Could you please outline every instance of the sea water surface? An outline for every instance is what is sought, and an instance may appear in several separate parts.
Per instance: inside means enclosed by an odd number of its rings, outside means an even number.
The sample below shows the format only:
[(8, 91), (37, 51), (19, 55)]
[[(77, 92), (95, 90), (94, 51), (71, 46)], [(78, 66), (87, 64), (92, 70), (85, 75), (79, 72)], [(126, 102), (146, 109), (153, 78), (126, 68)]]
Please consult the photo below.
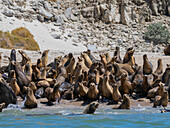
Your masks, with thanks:
[(56, 127), (60, 128), (58, 127), (83, 128), (94, 128), (115, 127), (123, 128), (127, 127), (128, 128), (139, 127), (143, 128), (148, 127), (153, 128), (159, 127), (166, 128), (170, 128), (170, 113), (160, 113), (160, 109), (158, 108), (146, 107), (138, 107), (132, 108), (129, 110), (117, 110), (98, 106), (100, 107), (96, 110), (95, 114), (82, 114), (84, 107), (80, 107), (74, 106), (64, 107), (60, 106), (56, 107), (41, 108), (33, 109), (27, 110), (29, 109), (21, 109), (20, 107), (16, 106), (11, 106), (6, 109), (5, 108), (1, 114), (0, 112), (0, 127), (4, 127), (13, 128), (15, 127), (20, 128), (35, 128), (33, 127), (40, 128), (45, 128), (49, 127), (53, 128)]

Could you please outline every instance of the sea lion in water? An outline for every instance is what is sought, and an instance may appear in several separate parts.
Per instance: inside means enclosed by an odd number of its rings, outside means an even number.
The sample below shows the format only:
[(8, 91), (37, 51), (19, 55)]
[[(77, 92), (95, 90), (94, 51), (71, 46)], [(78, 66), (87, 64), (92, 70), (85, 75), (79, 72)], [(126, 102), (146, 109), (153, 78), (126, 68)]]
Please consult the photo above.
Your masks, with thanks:
[(127, 94), (124, 94), (123, 97), (123, 101), (118, 107), (112, 108), (115, 109), (130, 109), (130, 99)]
[(98, 108), (99, 104), (100, 103), (93, 102), (87, 106), (83, 113), (88, 114), (94, 114), (95, 110)]
[(166, 46), (164, 50), (164, 54), (166, 55), (170, 55), (170, 44)]
[(26, 100), (24, 104), (25, 108), (31, 108), (29, 109), (33, 108), (37, 108), (37, 104), (38, 104), (36, 99), (33, 93), (33, 91), (29, 86), (28, 91), (28, 93), (26, 97)]
[(4, 102), (0, 104), (0, 112), (2, 112), (2, 110), (5, 106), (5, 103)]
[(48, 100), (48, 104), (50, 104), (51, 105), (53, 101), (54, 103), (57, 99), (58, 104), (60, 101), (60, 95), (59, 90), (60, 84), (58, 84), (53, 87), (55, 88), (49, 88), (51, 87), (46, 88), (45, 92), (45, 96)]
[(42, 62), (42, 67), (46, 67), (48, 60), (48, 56), (49, 50), (45, 50), (43, 53), (41, 58)]
[(160, 59), (162, 58), (158, 59), (158, 66), (156, 70), (155, 69), (154, 73), (159, 75), (163, 73), (163, 68), (162, 59)]
[(143, 57), (143, 74), (147, 74), (148, 75), (152, 73), (153, 66), (149, 60), (148, 59), (146, 54), (144, 54)]

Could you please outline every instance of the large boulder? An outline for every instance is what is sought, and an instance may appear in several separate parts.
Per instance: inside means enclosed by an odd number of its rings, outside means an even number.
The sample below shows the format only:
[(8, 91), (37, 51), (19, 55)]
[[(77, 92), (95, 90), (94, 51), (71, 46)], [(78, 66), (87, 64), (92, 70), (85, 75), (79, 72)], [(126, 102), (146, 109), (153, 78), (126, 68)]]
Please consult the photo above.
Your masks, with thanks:
[(0, 78), (0, 104), (4, 102), (5, 102), (6, 107), (8, 104), (16, 104), (17, 102), (17, 98), (14, 93), (12, 89), (11, 88), (3, 78)]

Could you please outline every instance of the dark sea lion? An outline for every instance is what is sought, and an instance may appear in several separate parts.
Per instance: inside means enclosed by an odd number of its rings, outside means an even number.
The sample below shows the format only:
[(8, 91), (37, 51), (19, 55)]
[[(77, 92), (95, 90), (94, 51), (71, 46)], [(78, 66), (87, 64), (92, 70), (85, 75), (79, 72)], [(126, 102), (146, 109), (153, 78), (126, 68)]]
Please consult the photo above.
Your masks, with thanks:
[(114, 102), (117, 103), (120, 101), (121, 101), (121, 95), (119, 91), (119, 86), (118, 85), (114, 85), (113, 88), (113, 93), (112, 97)]
[(163, 74), (162, 78), (162, 82), (165, 83), (169, 80), (168, 79), (170, 72), (170, 65), (168, 63), (164, 73)]
[(55, 88), (49, 88), (51, 87), (46, 88), (45, 93), (45, 97), (48, 99), (48, 103), (51, 104), (52, 102), (56, 102), (56, 100), (59, 104), (60, 100), (60, 95), (59, 90), (60, 84), (58, 84), (53, 87)]
[(33, 108), (37, 108), (37, 104), (38, 104), (33, 92), (34, 91), (30, 88), (28, 88), (28, 93), (26, 97), (26, 100), (24, 104), (25, 108), (29, 108), (29, 109)]
[(90, 59), (91, 59), (92, 63), (95, 63), (93, 62), (99, 61), (92, 55), (91, 50), (88, 49), (87, 52), (86, 52)]
[(126, 94), (124, 94), (123, 97), (123, 101), (118, 107), (112, 108), (115, 109), (130, 109), (130, 99), (128, 95)]
[(66, 62), (67, 62), (69, 58), (68, 55), (63, 56), (65, 57), (61, 57), (59, 65), (62, 66), (64, 66)]
[(71, 53), (68, 54), (68, 59), (64, 65), (64, 67), (67, 67), (71, 60), (73, 56), (73, 54)]
[(131, 82), (127, 80), (127, 74), (123, 73), (121, 76), (121, 87), (120, 85), (121, 89), (121, 93), (124, 94), (132, 94), (133, 89), (132, 91), (132, 89)]
[(94, 101), (99, 99), (99, 92), (98, 87), (95, 83), (91, 83), (89, 89), (87, 93), (88, 99), (90, 101)]
[(154, 73), (159, 75), (163, 73), (163, 68), (162, 59), (160, 59), (162, 58), (158, 59), (158, 66), (156, 70), (155, 69)]
[(165, 47), (164, 52), (165, 55), (170, 55), (170, 44), (169, 44)]
[(85, 62), (85, 64), (89, 69), (91, 67), (92, 63), (91, 59), (89, 57), (86, 53), (81, 53), (81, 57), (83, 57)]
[(43, 53), (41, 58), (42, 62), (42, 66), (45, 67), (46, 67), (48, 60), (48, 56), (49, 50), (45, 50)]
[(4, 102), (0, 104), (0, 111), (1, 113), (4, 107), (5, 107), (5, 103)]
[(37, 59), (36, 67), (39, 69), (42, 67), (43, 67), (42, 61), (41, 57), (40, 59)]
[(73, 97), (74, 87), (71, 88), (64, 93), (63, 98), (69, 100), (73, 100), (74, 96)]
[(22, 71), (22, 67), (21, 66), (18, 62), (14, 62), (13, 65), (14, 65), (14, 69), (16, 74), (16, 77), (18, 81), (17, 82), (21, 90), (22, 93), (23, 87), (24, 86), (28, 86), (30, 82), (27, 77), (25, 73)]
[(144, 75), (143, 78), (142, 87), (141, 88), (141, 92), (143, 96), (147, 96), (148, 92), (151, 88), (150, 84), (148, 82), (148, 75)]
[(9, 84), (12, 78), (16, 78), (15, 70), (11, 70), (8, 77), (7, 81)]
[(91, 66), (90, 70), (89, 68), (89, 73), (94, 73), (94, 68), (95, 70), (98, 66), (99, 62), (94, 62)]
[(99, 104), (100, 103), (92, 102), (91, 104), (87, 106), (83, 113), (88, 114), (94, 114), (95, 110), (98, 108)]
[(120, 63), (122, 63), (122, 60), (120, 56), (120, 47), (117, 47), (116, 45), (116, 51), (114, 53), (114, 57), (116, 57), (116, 58), (115, 62)]
[(148, 75), (152, 73), (153, 66), (149, 60), (148, 59), (146, 54), (144, 54), (143, 57), (143, 74), (144, 74)]

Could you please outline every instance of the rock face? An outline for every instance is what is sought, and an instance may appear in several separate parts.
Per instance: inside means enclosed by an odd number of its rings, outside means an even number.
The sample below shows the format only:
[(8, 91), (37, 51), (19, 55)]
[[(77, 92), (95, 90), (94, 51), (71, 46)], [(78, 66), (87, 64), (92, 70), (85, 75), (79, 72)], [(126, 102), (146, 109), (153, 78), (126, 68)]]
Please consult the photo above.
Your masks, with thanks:
[(8, 105), (9, 104), (16, 104), (17, 102), (17, 98), (14, 93), (13, 91), (3, 78), (0, 78), (0, 103), (3, 103), (4, 102), (7, 107)]

